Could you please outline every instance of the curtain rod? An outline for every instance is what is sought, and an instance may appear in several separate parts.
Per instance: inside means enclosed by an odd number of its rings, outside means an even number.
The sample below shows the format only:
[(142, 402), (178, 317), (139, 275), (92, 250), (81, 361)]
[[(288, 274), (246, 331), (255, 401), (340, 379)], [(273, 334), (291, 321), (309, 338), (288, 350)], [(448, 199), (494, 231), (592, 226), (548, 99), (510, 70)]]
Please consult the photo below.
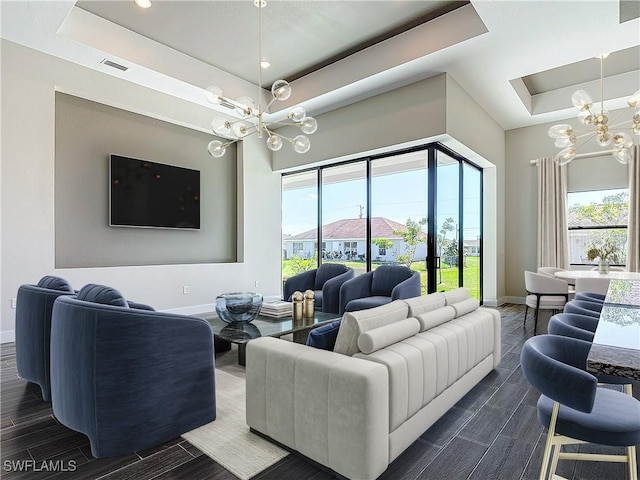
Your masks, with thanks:
[[(593, 158), (594, 157), (605, 156), (614, 152), (614, 150), (602, 150), (604, 151), (590, 152), (578, 154), (574, 157), (574, 161), (576, 159)], [(537, 159), (533, 160), (530, 160), (530, 164), (533, 165), (537, 165), (538, 161)]]

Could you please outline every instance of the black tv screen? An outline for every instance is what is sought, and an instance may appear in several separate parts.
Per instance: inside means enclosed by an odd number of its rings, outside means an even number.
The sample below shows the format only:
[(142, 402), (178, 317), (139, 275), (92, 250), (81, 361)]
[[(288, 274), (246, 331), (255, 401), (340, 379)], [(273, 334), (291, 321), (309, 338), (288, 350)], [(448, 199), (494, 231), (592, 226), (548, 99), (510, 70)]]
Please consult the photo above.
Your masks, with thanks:
[(196, 170), (111, 154), (110, 159), (110, 226), (200, 229), (200, 172)]

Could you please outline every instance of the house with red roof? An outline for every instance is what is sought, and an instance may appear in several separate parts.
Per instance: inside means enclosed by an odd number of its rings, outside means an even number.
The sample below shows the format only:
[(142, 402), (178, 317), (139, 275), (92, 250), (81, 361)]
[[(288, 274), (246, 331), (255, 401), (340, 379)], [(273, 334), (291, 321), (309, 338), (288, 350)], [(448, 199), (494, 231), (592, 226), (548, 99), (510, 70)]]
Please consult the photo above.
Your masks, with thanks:
[[(322, 226), (322, 254), (324, 259), (357, 260), (364, 260), (366, 253), (366, 218), (353, 218), (338, 220)], [(372, 258), (377, 261), (395, 261), (397, 255), (406, 252), (407, 245), (397, 232), (407, 229), (405, 225), (383, 217), (372, 217), (371, 222), (371, 239), (385, 238), (392, 242), (393, 246), (389, 248), (381, 248), (376, 245), (372, 245)], [(283, 235), (283, 251), (286, 260), (296, 255), (302, 258), (311, 258), (317, 250), (317, 228), (294, 235)], [(426, 256), (426, 243), (422, 242), (417, 246), (414, 256), (414, 260), (423, 260)]]

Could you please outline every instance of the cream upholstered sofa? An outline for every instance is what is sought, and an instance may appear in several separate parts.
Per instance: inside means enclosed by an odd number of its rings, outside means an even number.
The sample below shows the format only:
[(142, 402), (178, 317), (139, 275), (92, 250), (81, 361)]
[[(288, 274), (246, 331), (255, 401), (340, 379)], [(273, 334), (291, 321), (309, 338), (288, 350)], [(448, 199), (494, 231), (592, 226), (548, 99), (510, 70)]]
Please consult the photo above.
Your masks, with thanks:
[(383, 306), (344, 314), (333, 352), (271, 338), (260, 338), (248, 343), (246, 370), (246, 421), (252, 429), (350, 479), (375, 479), (398, 456), (497, 365), (501, 357), (501, 324), (499, 311), (480, 307), (478, 301), (469, 297), (467, 290), (462, 288), (446, 293), (438, 293), (406, 300), (398, 300)]

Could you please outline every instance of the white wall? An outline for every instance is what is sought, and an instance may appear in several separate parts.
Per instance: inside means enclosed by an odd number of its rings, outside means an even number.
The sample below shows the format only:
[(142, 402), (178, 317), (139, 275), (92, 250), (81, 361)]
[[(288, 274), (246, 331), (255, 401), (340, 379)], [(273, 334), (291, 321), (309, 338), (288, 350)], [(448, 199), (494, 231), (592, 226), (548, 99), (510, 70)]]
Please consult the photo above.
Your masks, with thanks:
[[(55, 90), (207, 132), (213, 111), (35, 51), (3, 40), (1, 44), (2, 76), (1, 216), (0, 341), (13, 341), (14, 317), (10, 299), (15, 297), (19, 284), (36, 282), (43, 275), (52, 274), (64, 277), (76, 288), (90, 282), (107, 284), (119, 289), (126, 297), (162, 309), (212, 304), (219, 293), (238, 290), (256, 290), (266, 295), (278, 295), (280, 291), (280, 175), (272, 173), (269, 154), (262, 141), (250, 137), (239, 149), (238, 178), (243, 179), (238, 186), (238, 257), (242, 263), (157, 266), (54, 269), (54, 138)], [(190, 295), (182, 295), (182, 285), (190, 285)]]
[[(525, 295), (524, 280), (524, 270), (536, 270), (537, 226), (537, 168), (529, 163), (538, 158), (555, 155), (558, 151), (547, 134), (548, 129), (553, 125), (566, 122), (561, 120), (553, 122), (506, 131), (506, 190), (505, 194), (506, 216), (506, 269), (505, 273), (506, 287), (506, 294), (509, 300), (520, 302)], [(567, 174), (569, 187), (580, 190), (591, 184), (595, 188), (623, 188), (627, 178), (627, 167), (618, 163), (610, 154), (606, 156), (588, 159), (576, 159), (570, 163)], [(595, 152), (603, 150), (590, 142), (580, 152)], [(576, 116), (567, 118), (566, 123), (577, 125)], [(617, 114), (612, 112), (613, 118)]]

